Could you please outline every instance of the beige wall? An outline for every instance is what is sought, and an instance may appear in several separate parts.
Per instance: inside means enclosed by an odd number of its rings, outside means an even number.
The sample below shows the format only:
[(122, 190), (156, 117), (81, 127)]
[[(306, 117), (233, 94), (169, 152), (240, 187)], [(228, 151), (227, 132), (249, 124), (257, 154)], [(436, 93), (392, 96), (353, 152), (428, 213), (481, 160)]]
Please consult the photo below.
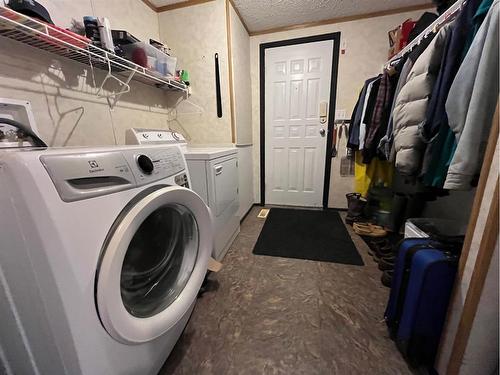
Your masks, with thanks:
[[(195, 110), (183, 104), (182, 109), (177, 111), (177, 122), (171, 121), (171, 127), (181, 131), (192, 143), (231, 143), (231, 122), (229, 96), (226, 23), (224, 0), (216, 0), (210, 2), (160, 13), (159, 18), (161, 39), (169, 45), (178, 59), (178, 65), (188, 71), (192, 82), (192, 95), (190, 100), (203, 108), (204, 114), (194, 114)], [(219, 53), (222, 105), (223, 117), (218, 119), (216, 110), (215, 73), (214, 54)]]
[(246, 30), (232, 5), (230, 7), (231, 37), (232, 56), (233, 68), (233, 85), (235, 113), (236, 144), (252, 144), (252, 104), (251, 89), (250, 66), (250, 38)]
[[(110, 109), (105, 99), (98, 99), (95, 95), (97, 89), (93, 82), (92, 72), (88, 67), (3, 38), (0, 44), (0, 97), (30, 101), (42, 138), (52, 145), (102, 145), (115, 143), (112, 127), (114, 123), (117, 143), (123, 143), (125, 129), (132, 127), (167, 127), (165, 105), (170, 94), (158, 89), (138, 83), (132, 83), (132, 92), (125, 95), (114, 109)], [(113, 28), (123, 28), (128, 30), (134, 35), (144, 40), (159, 37), (158, 19), (156, 14), (139, 0), (39, 0), (49, 11), (57, 26), (69, 27), (72, 17), (80, 21), (84, 15), (95, 15), (109, 17)], [(103, 71), (96, 71), (94, 78), (98, 87), (104, 76)]]
[(239, 192), (240, 204), (238, 215), (240, 218), (244, 216), (252, 206), (254, 202), (253, 179), (252, 113), (250, 67), (250, 39), (249, 35), (234, 9), (230, 4), (229, 10), (231, 37), (231, 44), (233, 75), (234, 114), (236, 135), (236, 144), (238, 145), (239, 163)]
[[(259, 104), (259, 44), (268, 42), (336, 32), (341, 32), (341, 43), (345, 42), (347, 47), (345, 55), (340, 55), (339, 60), (338, 83), (336, 110), (345, 110), (349, 119), (363, 83), (366, 79), (379, 73), (387, 59), (388, 45), (388, 39), (387, 32), (408, 18), (418, 19), (424, 11), (417, 11), (366, 19), (282, 32), (255, 36), (250, 37), (251, 59), (252, 105), (252, 116), (254, 148), (254, 188), (256, 201), (260, 201), (260, 179), (259, 148), (260, 126), (259, 121), (260, 115)], [(352, 179), (340, 183), (334, 180), (334, 176), (338, 176), (338, 165), (341, 157), (336, 157), (332, 166), (332, 174), (330, 200), (329, 205), (339, 207), (346, 206), (342, 194), (334, 198), (334, 189), (352, 191)]]

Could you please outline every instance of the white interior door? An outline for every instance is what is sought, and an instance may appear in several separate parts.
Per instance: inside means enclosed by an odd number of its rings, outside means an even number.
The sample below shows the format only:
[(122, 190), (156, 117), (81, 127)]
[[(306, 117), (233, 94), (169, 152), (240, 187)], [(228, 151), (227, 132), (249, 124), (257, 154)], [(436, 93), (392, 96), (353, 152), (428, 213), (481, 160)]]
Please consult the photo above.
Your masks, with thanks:
[(265, 49), (265, 202), (271, 204), (317, 207), (322, 207), (328, 125), (328, 117), (333, 51), (333, 40)]

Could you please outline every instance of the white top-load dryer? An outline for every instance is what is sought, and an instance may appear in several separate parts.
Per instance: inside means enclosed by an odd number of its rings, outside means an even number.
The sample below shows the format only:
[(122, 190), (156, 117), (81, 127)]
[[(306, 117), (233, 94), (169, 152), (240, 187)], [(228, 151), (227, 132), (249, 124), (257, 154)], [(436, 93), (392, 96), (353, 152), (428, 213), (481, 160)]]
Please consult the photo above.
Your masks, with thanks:
[(192, 182), (192, 189), (199, 194), (212, 211), (215, 228), (215, 245), (213, 253), (213, 257), (219, 261), (223, 258), (240, 229), (240, 223), (237, 214), (239, 207), (238, 151), (234, 146), (222, 147), (207, 147), (189, 146), (183, 136), (178, 133), (166, 130), (142, 129), (135, 128), (126, 130), (126, 144), (179, 144), (186, 159)]
[(0, 349), (3, 364), (11, 374), (77, 374), (90, 375), (137, 374), (152, 375), (157, 373), (186, 325), (207, 270), (208, 260), (213, 247), (213, 224), (210, 211), (199, 196), (188, 188), (190, 181), (183, 154), (177, 145), (91, 148), (31, 149), (0, 152), (0, 301)]

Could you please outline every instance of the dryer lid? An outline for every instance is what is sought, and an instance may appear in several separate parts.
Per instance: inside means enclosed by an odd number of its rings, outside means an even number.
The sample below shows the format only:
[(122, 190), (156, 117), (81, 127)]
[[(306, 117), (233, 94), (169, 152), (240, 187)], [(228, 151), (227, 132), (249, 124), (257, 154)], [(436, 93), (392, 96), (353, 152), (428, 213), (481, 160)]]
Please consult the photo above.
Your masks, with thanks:
[(184, 155), (187, 160), (212, 160), (232, 155), (236, 156), (238, 151), (236, 147), (187, 147), (184, 151)]

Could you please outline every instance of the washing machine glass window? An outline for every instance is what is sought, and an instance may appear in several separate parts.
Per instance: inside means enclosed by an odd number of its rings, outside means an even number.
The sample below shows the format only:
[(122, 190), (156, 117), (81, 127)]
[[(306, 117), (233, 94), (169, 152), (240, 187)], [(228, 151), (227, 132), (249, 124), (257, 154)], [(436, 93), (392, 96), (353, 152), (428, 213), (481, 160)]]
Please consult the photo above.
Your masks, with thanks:
[(143, 221), (130, 242), (122, 265), (120, 285), (122, 299), (125, 307), (130, 314), (139, 318), (147, 318), (155, 315), (173, 303), (183, 290), (191, 276), (196, 263), (199, 245), (198, 230), (195, 218), (189, 209), (179, 204), (169, 204), (156, 209)]
[(210, 212), (200, 197), (190, 190), (177, 186), (157, 186), (146, 190), (135, 197), (119, 215), (112, 226), (104, 243), (96, 272), (96, 282), (95, 286), (97, 310), (101, 322), (108, 333), (115, 339), (126, 344), (148, 342), (158, 337), (176, 325), (179, 321), (192, 307), (206, 273), (206, 269), (210, 253), (213, 247), (213, 228)]

